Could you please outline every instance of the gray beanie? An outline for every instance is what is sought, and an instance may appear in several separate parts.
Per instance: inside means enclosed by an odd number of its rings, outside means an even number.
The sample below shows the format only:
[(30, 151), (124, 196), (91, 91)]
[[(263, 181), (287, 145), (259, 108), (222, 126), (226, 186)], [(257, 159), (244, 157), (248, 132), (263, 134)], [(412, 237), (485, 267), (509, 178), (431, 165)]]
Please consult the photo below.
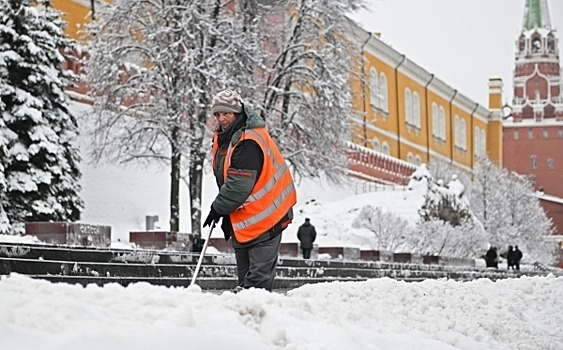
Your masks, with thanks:
[(213, 99), (211, 108), (211, 112), (214, 116), (214, 114), (220, 112), (242, 113), (242, 100), (239, 94), (233, 90), (223, 90), (216, 95)]

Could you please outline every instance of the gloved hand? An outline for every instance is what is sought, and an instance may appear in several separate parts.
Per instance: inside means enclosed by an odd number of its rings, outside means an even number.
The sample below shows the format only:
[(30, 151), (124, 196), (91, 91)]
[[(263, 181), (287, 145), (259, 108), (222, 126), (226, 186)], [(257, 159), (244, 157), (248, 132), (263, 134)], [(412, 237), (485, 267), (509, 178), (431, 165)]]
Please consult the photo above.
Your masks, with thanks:
[(212, 223), (215, 224), (218, 222), (221, 217), (221, 215), (217, 213), (213, 207), (213, 205), (211, 205), (211, 208), (209, 213), (204, 223), (203, 227), (206, 227), (211, 225)]
[(230, 219), (231, 218), (227, 215), (228, 216), (224, 216), (221, 225), (221, 229), (222, 229), (224, 233), (224, 237), (226, 241), (228, 241), (232, 235), (232, 227)]

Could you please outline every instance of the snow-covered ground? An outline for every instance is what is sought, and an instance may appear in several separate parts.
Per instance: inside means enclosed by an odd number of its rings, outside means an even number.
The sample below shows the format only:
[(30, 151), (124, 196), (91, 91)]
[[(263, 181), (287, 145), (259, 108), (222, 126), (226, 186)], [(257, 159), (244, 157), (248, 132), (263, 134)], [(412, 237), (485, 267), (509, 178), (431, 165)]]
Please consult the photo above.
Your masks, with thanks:
[(112, 283), (103, 287), (54, 284), (20, 275), (0, 279), (0, 336), (2, 349), (18, 350), (103, 349), (138, 350), (167, 349), (194, 349), (217, 350), (234, 349), (340, 350), (344, 349), (419, 350), (477, 349), (514, 350), (560, 350), (563, 343), (563, 278), (547, 277), (525, 277), (494, 282), (484, 279), (468, 282), (457, 282), (450, 280), (429, 280), (417, 283), (407, 283), (385, 278), (359, 282), (338, 282), (304, 286), (284, 294), (271, 293), (260, 290), (246, 290), (236, 294), (226, 292), (222, 294), (202, 293), (197, 286), (190, 288), (169, 288), (140, 283), (124, 287)]

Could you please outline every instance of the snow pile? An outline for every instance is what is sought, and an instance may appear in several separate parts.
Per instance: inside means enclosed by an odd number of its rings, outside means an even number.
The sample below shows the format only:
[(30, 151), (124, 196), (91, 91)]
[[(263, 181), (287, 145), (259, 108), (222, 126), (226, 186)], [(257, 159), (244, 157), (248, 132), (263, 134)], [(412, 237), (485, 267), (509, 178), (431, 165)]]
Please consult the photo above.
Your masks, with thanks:
[(140, 283), (124, 287), (112, 283), (103, 287), (92, 285), (85, 288), (77, 285), (55, 284), (18, 275), (0, 279), (0, 336), (3, 348), (23, 350), (79, 349), (84, 350), (113, 349), (131, 350), (158, 349), (206, 349), (210, 350), (239, 349), (371, 349), (390, 350), (417, 349), (421, 350), (478, 349), (510, 350), (515, 349), (557, 349), (563, 342), (563, 300), (560, 296), (563, 285), (563, 278), (547, 277), (525, 277), (494, 282), (485, 279), (468, 282), (437, 280), (409, 283), (384, 278), (360, 282), (338, 282), (306, 286), (290, 291), (286, 295), (250, 289), (234, 294), (227, 292), (222, 294), (202, 293), (199, 289), (169, 288)]

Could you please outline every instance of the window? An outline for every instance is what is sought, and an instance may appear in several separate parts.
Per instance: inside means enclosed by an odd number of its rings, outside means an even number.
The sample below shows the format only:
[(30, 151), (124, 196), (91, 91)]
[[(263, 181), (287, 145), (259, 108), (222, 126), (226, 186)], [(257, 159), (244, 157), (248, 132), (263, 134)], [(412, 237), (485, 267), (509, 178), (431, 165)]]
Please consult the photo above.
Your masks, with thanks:
[(414, 164), (418, 166), (420, 166), (422, 163), (421, 157), (418, 155), (415, 156)]
[(412, 95), (410, 89), (407, 88), (405, 91), (405, 118), (407, 125), (413, 125), (413, 121), (412, 100)]
[(389, 109), (388, 104), (388, 87), (386, 75), (382, 72), (380, 75), (379, 82), (379, 89), (380, 107), (384, 112), (388, 112)]
[(380, 107), (379, 90), (379, 78), (378, 73), (376, 69), (372, 67), (370, 70), (370, 91), (371, 105), (373, 109), (379, 109)]
[(546, 129), (544, 129), (542, 133), (542, 135), (544, 139), (548, 139), (549, 137), (549, 131)]
[(555, 160), (551, 158), (550, 157), (547, 161), (547, 167), (550, 171), (551, 170), (555, 169)]
[(558, 132), (558, 138), (563, 138), (563, 129), (559, 129)]
[(440, 138), (445, 141), (446, 141), (446, 124), (445, 111), (443, 107), (441, 106), (440, 105), (439, 112), (439, 130)]
[(412, 110), (413, 114), (413, 125), (420, 129), (421, 125), (421, 119), (420, 104), (420, 100), (419, 96), (417, 92), (413, 92), (413, 106)]
[(476, 158), (480, 158), (481, 159), (486, 157), (486, 132), (478, 127), (475, 127), (474, 132), (474, 153)]
[(439, 135), (439, 130), (438, 111), (438, 107), (436, 103), (432, 103), (432, 135), (437, 138)]
[(414, 164), (414, 157), (412, 153), (410, 152), (408, 152), (407, 157), (407, 162), (412, 163), (410, 164)]
[(536, 155), (532, 155), (530, 160), (531, 162), (531, 168), (533, 169), (537, 169), (537, 157)]
[(514, 140), (519, 140), (519, 132), (518, 130), (514, 130), (513, 137), (514, 135)]
[(460, 148), (460, 132), (461, 126), (460, 119), (458, 115), (455, 115), (454, 120), (454, 145), (458, 148)]
[(467, 148), (466, 137), (467, 139), (466, 132), (466, 125), (465, 120), (456, 115), (454, 119), (454, 139), (455, 137), (454, 143), (455, 147), (461, 150), (466, 150)]
[(461, 137), (460, 148), (463, 150), (467, 150), (467, 135), (466, 124), (465, 119), (461, 119), (461, 128), (460, 133), (461, 131)]
[(381, 150), (380, 142), (379, 141), (377, 138), (374, 138), (373, 141), (373, 146), (375, 151), (380, 152)]
[(421, 117), (420, 100), (419, 96), (417, 92), (412, 92), (409, 88), (405, 88), (405, 121), (408, 127), (413, 128), (420, 130), (421, 124)]
[(534, 139), (534, 134), (533, 129), (529, 129), (527, 135), (528, 139)]
[(388, 142), (383, 142), (382, 150), (382, 154), (383, 153), (387, 155), (390, 155), (390, 149), (388, 144), (386, 143)]

